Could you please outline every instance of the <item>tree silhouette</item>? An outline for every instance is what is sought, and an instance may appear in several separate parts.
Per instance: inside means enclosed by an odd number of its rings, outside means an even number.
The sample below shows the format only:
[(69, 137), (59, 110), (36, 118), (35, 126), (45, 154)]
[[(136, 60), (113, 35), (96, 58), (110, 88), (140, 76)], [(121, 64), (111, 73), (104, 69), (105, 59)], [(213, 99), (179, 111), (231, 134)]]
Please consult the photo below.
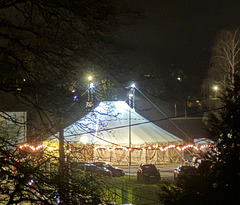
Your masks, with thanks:
[[(113, 38), (115, 27), (119, 19), (116, 17), (116, 13), (121, 10), (121, 1), (74, 1), (62, 0), (58, 1), (30, 0), (1, 1), (0, 6), (1, 11), (0, 48), (1, 69), (0, 86), (0, 94), (1, 98), (0, 111), (5, 112), (11, 110), (23, 110), (28, 112), (27, 124), (28, 128), (27, 137), (28, 141), (35, 145), (49, 136), (62, 130), (64, 126), (79, 117), (85, 110), (85, 100), (80, 97), (87, 88), (85, 78), (88, 72), (96, 71), (91, 65), (96, 65), (98, 73), (106, 74), (108, 69), (105, 58), (105, 54), (108, 50), (110, 44), (107, 38)], [(14, 191), (9, 195), (9, 204), (15, 203), (16, 198), (23, 200), (28, 199), (35, 200), (44, 200), (36, 195), (45, 192), (45, 186), (49, 186), (50, 192), (58, 187), (59, 193), (65, 204), (69, 203), (69, 191), (67, 167), (65, 163), (64, 136), (61, 136), (59, 149), (60, 161), (55, 166), (60, 167), (59, 172), (52, 172), (54, 179), (61, 179), (62, 183), (56, 183), (61, 180), (49, 181), (48, 171), (42, 171), (42, 167), (49, 165), (51, 160), (55, 160), (54, 156), (38, 156), (36, 160), (42, 162), (34, 164), (34, 159), (29, 159), (24, 162), (18, 161), (26, 158), (18, 153), (18, 144), (6, 142), (6, 132), (1, 135), (1, 155), (4, 159), (0, 162), (7, 166), (8, 173), (3, 170), (5, 176), (12, 177), (15, 187)], [(33, 193), (28, 198), (24, 198), (26, 192), (32, 189), (28, 183), (33, 178), (36, 194), (32, 199)], [(4, 149), (3, 142), (8, 143), (11, 149)], [(16, 175), (12, 176), (12, 167), (16, 167)], [(73, 101), (75, 95), (79, 96), (78, 101)], [(44, 202), (50, 203), (50, 196)], [(105, 65), (103, 70), (101, 65)]]

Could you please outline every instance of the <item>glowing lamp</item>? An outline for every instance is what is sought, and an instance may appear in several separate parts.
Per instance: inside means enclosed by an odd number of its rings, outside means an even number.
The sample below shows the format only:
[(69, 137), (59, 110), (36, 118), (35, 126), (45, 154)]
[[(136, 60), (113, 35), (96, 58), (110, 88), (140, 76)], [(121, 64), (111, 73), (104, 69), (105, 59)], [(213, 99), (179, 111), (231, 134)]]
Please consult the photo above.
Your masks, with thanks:
[(91, 89), (94, 88), (94, 83), (92, 81), (89, 85), (90, 90)]
[(136, 87), (135, 83), (133, 83), (129, 86), (132, 88), (136, 88)]
[(92, 81), (93, 77), (92, 76), (88, 76), (88, 80), (91, 81)]
[(213, 88), (214, 91), (217, 91), (218, 90), (218, 86), (216, 84)]

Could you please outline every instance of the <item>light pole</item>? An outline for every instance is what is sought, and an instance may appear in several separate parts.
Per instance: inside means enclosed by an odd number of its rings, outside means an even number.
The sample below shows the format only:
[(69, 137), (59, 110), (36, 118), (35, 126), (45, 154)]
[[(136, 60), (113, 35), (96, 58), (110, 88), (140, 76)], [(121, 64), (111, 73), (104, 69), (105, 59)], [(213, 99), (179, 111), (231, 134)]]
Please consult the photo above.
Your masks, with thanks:
[(132, 136), (130, 135), (132, 134), (131, 127), (131, 108), (130, 103), (132, 99), (131, 99), (133, 96), (130, 92), (129, 97), (129, 169), (130, 171), (131, 161), (131, 145), (132, 147), (131, 140)]
[(86, 104), (86, 108), (89, 112), (94, 106), (94, 85), (93, 78), (92, 76), (88, 76), (89, 85), (88, 86), (88, 99)]
[(131, 95), (132, 100), (131, 101), (132, 109), (135, 109), (135, 90), (136, 86), (135, 83), (132, 83), (130, 87), (131, 87), (130, 94), (128, 95)]
[(134, 83), (130, 85), (131, 89), (128, 96), (129, 98), (129, 174), (130, 172), (130, 167), (132, 162), (131, 157), (132, 139), (132, 135), (131, 122), (131, 113), (133, 108), (134, 110), (135, 104), (134, 100), (135, 94), (135, 89), (136, 87)]

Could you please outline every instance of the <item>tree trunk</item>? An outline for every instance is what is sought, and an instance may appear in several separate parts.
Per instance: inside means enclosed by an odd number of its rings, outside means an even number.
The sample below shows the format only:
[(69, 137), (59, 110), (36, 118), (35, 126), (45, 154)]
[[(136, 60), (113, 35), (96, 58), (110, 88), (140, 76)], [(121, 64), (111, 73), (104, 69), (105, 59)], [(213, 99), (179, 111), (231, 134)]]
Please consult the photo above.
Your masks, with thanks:
[(62, 117), (60, 121), (59, 132), (59, 180), (60, 178), (59, 185), (59, 192), (61, 203), (61, 204), (68, 205), (69, 203), (69, 196), (68, 191), (69, 193), (68, 186), (68, 179), (67, 175), (68, 175), (67, 169), (68, 169), (67, 165), (65, 161), (64, 141), (63, 123), (63, 119)]

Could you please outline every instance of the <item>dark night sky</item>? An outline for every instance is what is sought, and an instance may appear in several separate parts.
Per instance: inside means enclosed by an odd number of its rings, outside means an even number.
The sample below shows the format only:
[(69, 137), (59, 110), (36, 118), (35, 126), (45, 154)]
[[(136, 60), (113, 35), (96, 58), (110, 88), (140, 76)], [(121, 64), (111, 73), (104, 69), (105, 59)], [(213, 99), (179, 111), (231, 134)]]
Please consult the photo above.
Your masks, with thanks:
[[(120, 28), (120, 40), (125, 55), (123, 63), (130, 64), (129, 68), (133, 67), (141, 72), (143, 70), (147, 72), (155, 69), (159, 76), (171, 74), (173, 68), (178, 69), (183, 69), (184, 73), (188, 76), (187, 86), (192, 88), (190, 95), (195, 91), (199, 92), (201, 86), (202, 80), (205, 76), (208, 69), (212, 46), (219, 31), (223, 29), (232, 29), (240, 28), (240, 0), (125, 0), (128, 7), (134, 10), (139, 10), (141, 14), (133, 23)], [(200, 127), (200, 123), (195, 126), (186, 123), (187, 128), (182, 127), (186, 133), (191, 133), (191, 128), (193, 128), (195, 137), (204, 136)], [(148, 112), (141, 112), (141, 114), (152, 120), (161, 118), (158, 111), (154, 109)], [(174, 107), (170, 106), (163, 111), (169, 116), (174, 116)], [(172, 132), (176, 129), (166, 126), (164, 127), (164, 121), (159, 125)], [(141, 105), (145, 108), (152, 107), (145, 102)], [(163, 103), (160, 107), (163, 109)], [(179, 113), (178, 107), (178, 115), (183, 113)]]
[(227, 28), (238, 27), (240, 24), (240, 0), (153, 0), (126, 0), (127, 6), (133, 9), (140, 10), (142, 14), (133, 24), (121, 29), (121, 39), (128, 53), (129, 63), (142, 69), (148, 70), (153, 68), (159, 72), (163, 72), (170, 68), (172, 64), (177, 68), (183, 69), (186, 74), (198, 76), (197, 80), (201, 83), (200, 80), (205, 74), (208, 67), (211, 49), (215, 37), (219, 30)]

